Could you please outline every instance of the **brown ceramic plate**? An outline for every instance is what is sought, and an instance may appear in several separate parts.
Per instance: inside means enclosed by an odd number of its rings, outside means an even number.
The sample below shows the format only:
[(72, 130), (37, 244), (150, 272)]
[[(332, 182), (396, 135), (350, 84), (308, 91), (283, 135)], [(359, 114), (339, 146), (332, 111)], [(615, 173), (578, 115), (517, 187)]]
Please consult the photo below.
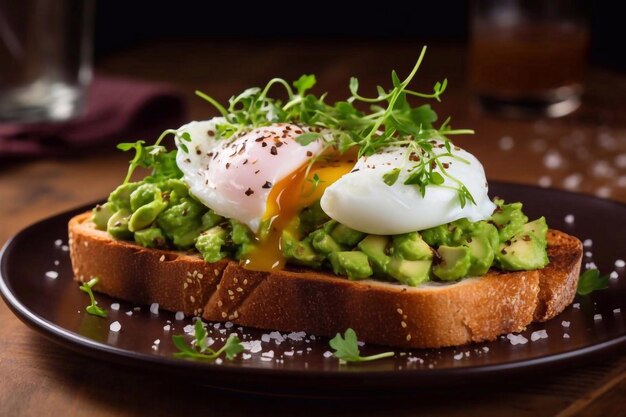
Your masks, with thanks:
[[(329, 354), (328, 339), (307, 336), (300, 340), (298, 335), (281, 335), (267, 341), (269, 332), (232, 326), (227, 329), (222, 325), (209, 327), (217, 346), (222, 337), (232, 332), (260, 347), (260, 351), (219, 363), (173, 359), (172, 335), (182, 333), (191, 320), (176, 320), (173, 313), (162, 311), (154, 315), (148, 306), (138, 306), (122, 302), (118, 311), (111, 310), (111, 304), (119, 301), (101, 295), (97, 295), (100, 305), (109, 310), (109, 318), (103, 319), (86, 314), (87, 297), (73, 281), (67, 243), (67, 221), (74, 215), (89, 208), (84, 207), (52, 217), (26, 228), (7, 243), (2, 252), (0, 289), (6, 302), (20, 319), (46, 336), (78, 352), (100, 359), (149, 369), (154, 372), (181, 375), (189, 379), (225, 388), (272, 392), (299, 391), (310, 392), (357, 391), (384, 392), (385, 388), (410, 389), (420, 387), (469, 383), (478, 379), (492, 380), (530, 372), (545, 372), (548, 367), (561, 366), (614, 349), (626, 343), (626, 279), (624, 268), (615, 268), (615, 260), (626, 258), (626, 206), (613, 202), (565, 192), (520, 185), (492, 183), (491, 192), (510, 201), (522, 201), (530, 218), (545, 215), (550, 226), (594, 242), (583, 262), (595, 262), (604, 274), (617, 270), (619, 277), (611, 280), (609, 288), (586, 296), (577, 296), (572, 306), (548, 323), (531, 325), (522, 335), (530, 341), (514, 346), (508, 338), (501, 338), (493, 342), (453, 348), (404, 352), (397, 349), (395, 357), (362, 365), (342, 366)], [(377, 346), (365, 346), (362, 350), (368, 354), (390, 350)], [(531, 341), (533, 332), (544, 330), (549, 337)], [(115, 320), (121, 324), (121, 332), (111, 332), (109, 326)], [(565, 216), (574, 215), (574, 223), (565, 222)], [(59, 272), (56, 279), (46, 275), (50, 271)]]

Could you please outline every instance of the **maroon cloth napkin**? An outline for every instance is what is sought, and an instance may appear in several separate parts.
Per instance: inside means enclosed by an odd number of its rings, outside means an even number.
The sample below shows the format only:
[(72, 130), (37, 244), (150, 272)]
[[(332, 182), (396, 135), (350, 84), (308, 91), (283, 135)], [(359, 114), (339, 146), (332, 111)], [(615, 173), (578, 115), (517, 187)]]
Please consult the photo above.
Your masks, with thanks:
[(180, 126), (184, 122), (186, 110), (182, 96), (177, 90), (165, 84), (100, 75), (96, 75), (89, 89), (88, 102), (82, 116), (67, 122), (26, 124), (0, 123), (0, 160), (4, 161), (24, 157), (56, 156), (83, 152), (90, 149), (100, 149), (121, 142), (128, 142), (143, 139), (149, 142), (155, 139), (163, 130)]

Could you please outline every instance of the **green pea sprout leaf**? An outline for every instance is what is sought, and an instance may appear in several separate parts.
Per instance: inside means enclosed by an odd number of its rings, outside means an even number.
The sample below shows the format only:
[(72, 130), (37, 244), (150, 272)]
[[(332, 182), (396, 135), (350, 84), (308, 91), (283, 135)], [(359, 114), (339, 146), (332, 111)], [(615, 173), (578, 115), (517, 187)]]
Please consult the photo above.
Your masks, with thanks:
[(92, 288), (99, 282), (99, 278), (95, 277), (89, 281), (83, 284), (79, 287), (81, 291), (87, 293), (90, 299), (91, 303), (90, 305), (86, 307), (86, 312), (89, 314), (105, 318), (109, 315), (106, 310), (98, 306), (93, 293)]
[(360, 356), (360, 354), (356, 332), (352, 328), (348, 328), (345, 332), (343, 337), (339, 332), (334, 338), (330, 340), (329, 345), (336, 351), (332, 354), (337, 358), (338, 358), (341, 364), (346, 364), (352, 362), (364, 362), (376, 360), (393, 356), (394, 352), (391, 351), (369, 356)]
[(237, 335), (233, 334), (229, 336), (224, 344), (220, 349), (216, 350), (211, 349), (208, 345), (208, 340), (207, 333), (202, 321), (198, 319), (195, 323), (194, 328), (194, 340), (191, 345), (188, 345), (183, 335), (176, 335), (172, 336), (172, 342), (179, 351), (173, 354), (176, 358), (193, 359), (214, 360), (218, 358), (224, 353), (227, 359), (231, 360), (239, 353), (243, 352), (243, 345), (241, 344)]
[(604, 289), (608, 287), (609, 275), (601, 276), (598, 269), (590, 269), (583, 272), (580, 276), (578, 283), (577, 290), (577, 294), (581, 295), (585, 295), (589, 294), (594, 291)]

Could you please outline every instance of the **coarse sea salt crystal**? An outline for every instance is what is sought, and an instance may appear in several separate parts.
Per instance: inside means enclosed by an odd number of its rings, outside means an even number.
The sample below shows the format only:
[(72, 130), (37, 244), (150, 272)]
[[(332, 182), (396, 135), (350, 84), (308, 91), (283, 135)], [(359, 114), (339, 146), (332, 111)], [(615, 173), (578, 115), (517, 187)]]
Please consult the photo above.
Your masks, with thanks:
[(613, 310), (613, 313), (616, 314), (621, 313), (621, 308), (617, 308)]
[(184, 319), (184, 313), (181, 311), (179, 311), (175, 313), (175, 320), (177, 320), (179, 321)]
[(552, 180), (550, 176), (546, 175), (544, 175), (538, 179), (538, 184), (540, 187), (547, 188), (551, 186), (552, 184)]
[(626, 262), (622, 259), (617, 259), (615, 262), (615, 266), (618, 268), (622, 268), (626, 266)]
[(232, 328), (234, 324), (232, 322), (228, 321), (224, 324), (224, 325), (226, 329), (228, 329)]
[(574, 223), (575, 219), (575, 216), (573, 214), (569, 214), (565, 216), (564, 221), (569, 224), (570, 224)]
[(51, 279), (55, 279), (59, 277), (57, 276), (59, 275), (57, 271), (47, 271), (45, 274), (45, 276)]
[(261, 356), (266, 357), (273, 358), (274, 356), (274, 352), (275, 351), (271, 350), (267, 352), (263, 352), (261, 355)]
[(502, 136), (499, 141), (499, 145), (500, 149), (507, 151), (512, 149), (514, 146), (514, 141), (512, 137), (508, 136)]
[(69, 251), (69, 246), (67, 245), (62, 245), (61, 248), (62, 251), (67, 252)]
[(54, 241), (54, 245), (57, 247), (61, 247), (63, 243), (64, 242), (60, 239), (58, 239)]
[(243, 353), (242, 356), (243, 359), (246, 360), (250, 359), (252, 356), (251, 354), (247, 353)]
[(580, 303), (575, 303), (571, 306), (576, 309), (580, 309)]
[(114, 311), (118, 311), (120, 308), (120, 304), (118, 303), (113, 303), (110, 305), (110, 309)]
[(263, 361), (267, 362), (272, 361), (272, 358), (264, 357), (259, 358)]
[(565, 321), (565, 320), (561, 322), (562, 326), (568, 328), (566, 327), (570, 327), (570, 321)]
[(183, 331), (188, 334), (191, 334), (195, 332), (195, 328), (194, 325), (189, 324), (189, 325), (184, 326)]
[(485, 353), (489, 352), (489, 347), (486, 347), (486, 346), (482, 348), (484, 352), (487, 352)]
[(591, 251), (586, 251), (584, 254), (586, 257), (591, 258), (593, 255)]
[(151, 314), (156, 315), (160, 314), (159, 313), (159, 304), (157, 303), (152, 303), (150, 306), (150, 310)]
[(583, 242), (583, 246), (586, 248), (588, 248), (592, 247), (593, 243), (592, 239), (585, 239)]
[(167, 332), (169, 332), (171, 328), (172, 327), (168, 324), (164, 326), (163, 325), (163, 330)]
[(327, 351), (323, 353), (323, 355), (325, 358), (329, 358), (333, 356), (333, 353), (329, 351)]
[(292, 332), (287, 335), (287, 338), (293, 341), (299, 341), (303, 340), (304, 337), (306, 337), (306, 333), (302, 331), (298, 332)]
[(133, 311), (131, 309), (129, 312), (128, 310), (125, 314), (130, 317), (131, 316), (133, 315)]
[(121, 324), (117, 321), (115, 321), (111, 323), (109, 327), (111, 332), (119, 332), (121, 328)]
[(272, 339), (274, 339), (277, 344), (279, 344), (285, 341), (285, 339), (283, 335), (279, 332), (277, 331), (273, 331), (269, 333), (269, 337)]
[(461, 360), (463, 357), (464, 356), (462, 352), (460, 353), (459, 353), (453, 356), (454, 359), (457, 360)]
[(539, 331), (532, 332), (531, 335), (531, 341), (536, 341), (540, 339), (543, 339), (548, 338), (548, 334), (547, 334), (546, 330), (537, 330)]
[(612, 279), (616, 279), (620, 276), (619, 275), (616, 271), (612, 271), (609, 275), (609, 278)]
[(522, 344), (526, 344), (529, 340), (522, 335), (521, 334), (517, 335), (511, 333), (506, 335), (507, 339), (509, 340), (512, 345)]
[(271, 339), (269, 334), (262, 334), (261, 339), (261, 341), (265, 343), (269, 343)]
[(595, 314), (594, 317), (593, 317), (595, 321), (599, 321), (602, 320), (602, 315), (600, 314)]
[(569, 190), (573, 190), (578, 189), (582, 182), (583, 178), (584, 177), (580, 174), (576, 173), (568, 176), (563, 180), (563, 187)]
[(224, 361), (220, 358), (217, 358), (214, 363), (218, 365), (221, 365), (223, 362)]
[(245, 350), (247, 350), (252, 353), (257, 353), (261, 351), (262, 349), (261, 341), (259, 340), (251, 340), (253, 341), (249, 341), (241, 342), (241, 343)]
[(289, 357), (293, 356), (295, 352), (293, 351), (286, 351), (282, 354), (284, 354), (284, 356), (288, 356)]
[(545, 155), (543, 161), (544, 165), (549, 169), (556, 169), (562, 166), (563, 162), (563, 159), (561, 155), (558, 151), (554, 150), (549, 150)]
[(571, 336), (567, 333), (564, 333), (563, 336), (564, 339), (569, 339), (570, 337)]
[(60, 262), (59, 260), (54, 260), (54, 262), (53, 262), (55, 266), (57, 266), (61, 263)]

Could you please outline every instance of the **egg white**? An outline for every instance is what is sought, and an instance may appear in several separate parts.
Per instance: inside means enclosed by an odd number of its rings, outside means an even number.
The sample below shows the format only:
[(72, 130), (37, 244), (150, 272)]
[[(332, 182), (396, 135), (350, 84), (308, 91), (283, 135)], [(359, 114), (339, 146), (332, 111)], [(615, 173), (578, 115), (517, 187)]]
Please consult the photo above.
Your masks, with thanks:
[[(220, 215), (243, 223), (256, 233), (265, 212), (269, 195), (276, 184), (297, 170), (322, 151), (324, 143), (320, 138), (303, 147), (294, 138), (309, 130), (294, 124), (278, 124), (254, 129), (237, 138), (225, 139), (216, 139), (216, 125), (224, 122), (224, 118), (215, 118), (208, 121), (192, 122), (178, 129), (178, 144), (177, 164), (184, 174), (183, 180), (197, 199)], [(184, 132), (190, 133), (191, 141), (187, 142), (179, 137)], [(189, 152), (185, 152), (180, 143), (184, 143)]]
[[(371, 156), (360, 158), (351, 172), (345, 175), (325, 190), (321, 200), (321, 206), (325, 213), (335, 220), (353, 229), (371, 234), (392, 235), (427, 229), (462, 218), (468, 218), (471, 222), (487, 219), (494, 211), (495, 205), (488, 197), (488, 187), (483, 167), (473, 155), (459, 148), (454, 147), (451, 153), (463, 160), (445, 156), (440, 158), (441, 164), (449, 164), (446, 173), (464, 183), (476, 202), (476, 206), (469, 201), (462, 208), (457, 193), (457, 184), (447, 176), (442, 186), (428, 185), (424, 197), (417, 186), (403, 184), (409, 175), (408, 170), (415, 164), (406, 157), (406, 148), (387, 148)], [(383, 181), (383, 175), (395, 168), (401, 169), (398, 179), (391, 187)], [(437, 146), (443, 142), (437, 142), (432, 150), (437, 154), (445, 153), (447, 149)], [(440, 168), (434, 170), (441, 173)]]

